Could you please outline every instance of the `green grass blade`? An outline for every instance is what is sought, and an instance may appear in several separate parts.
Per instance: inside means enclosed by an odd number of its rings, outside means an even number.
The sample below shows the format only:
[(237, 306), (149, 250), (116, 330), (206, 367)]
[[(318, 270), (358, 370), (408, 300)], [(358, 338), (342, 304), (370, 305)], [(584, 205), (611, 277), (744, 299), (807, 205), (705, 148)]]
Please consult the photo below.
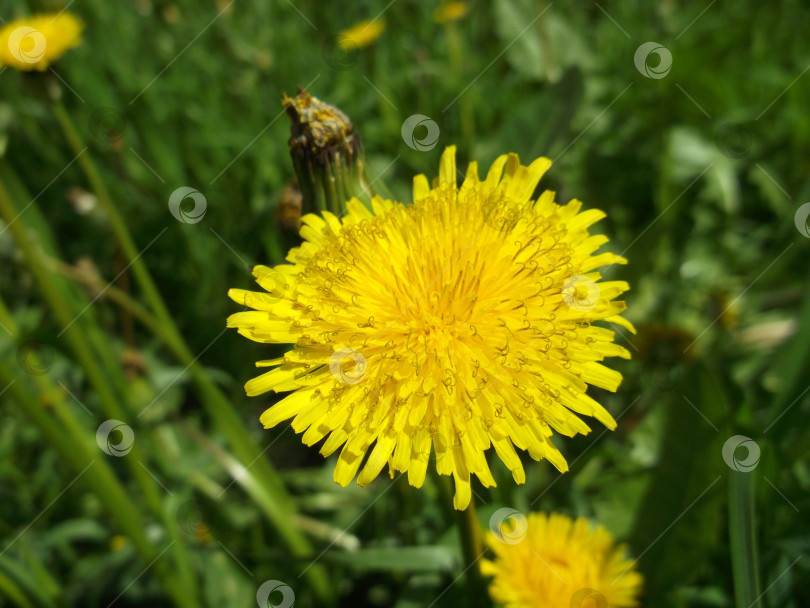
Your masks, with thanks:
[(729, 482), (729, 529), (735, 597), (735, 607), (740, 608), (762, 608), (761, 598), (757, 544), (755, 529), (755, 471), (745, 472), (731, 471)]

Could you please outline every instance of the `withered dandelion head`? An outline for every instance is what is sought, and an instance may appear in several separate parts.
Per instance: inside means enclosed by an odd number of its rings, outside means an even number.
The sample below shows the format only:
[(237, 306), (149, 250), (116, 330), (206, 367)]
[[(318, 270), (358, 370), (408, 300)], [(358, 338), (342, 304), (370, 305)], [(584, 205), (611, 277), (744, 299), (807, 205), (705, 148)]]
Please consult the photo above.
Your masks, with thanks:
[(246, 393), (291, 392), (260, 417), (267, 429), (293, 417), (292, 426), (308, 446), (327, 438), (320, 450), (325, 457), (341, 448), (333, 478), (344, 487), (359, 473), (357, 484), (366, 485), (388, 464), (390, 474), (407, 471), (411, 486), (422, 486), (431, 452), (435, 450), (437, 472), (455, 477), (455, 508), (464, 509), (470, 502), (472, 473), (486, 486), (495, 486), (485, 454), (492, 446), (520, 484), (526, 477), (515, 447), (566, 472), (568, 464), (551, 440), (554, 431), (567, 436), (590, 432), (578, 413), (594, 417), (611, 429), (616, 422), (602, 406), (585, 393), (589, 384), (615, 391), (622, 375), (600, 363), (606, 356), (630, 357), (627, 349), (613, 343), (614, 332), (593, 322), (608, 321), (633, 329), (621, 316), (626, 304), (614, 299), (629, 288), (624, 281), (602, 281), (597, 268), (626, 261), (613, 253), (593, 254), (609, 239), (589, 233), (587, 228), (605, 215), (596, 209), (580, 213), (579, 200), (559, 206), (550, 190), (533, 199), (534, 188), (551, 163), (543, 157), (523, 167), (514, 153), (497, 158), (483, 181), (478, 177), (477, 163), (471, 163), (461, 187), (456, 184), (455, 147), (449, 147), (442, 156), (439, 176), (431, 188), (425, 175), (415, 177), (412, 206), (374, 197), (371, 212), (357, 199), (349, 200), (345, 217), (308, 215), (302, 219), (303, 245), (288, 252), (288, 264), (255, 267), (253, 273), (264, 292), (230, 289), (230, 298), (254, 310), (232, 314), (227, 324), (254, 341), (294, 345), (283, 357), (256, 363), (273, 369), (246, 383)]
[(637, 606), (643, 578), (635, 568), (635, 562), (626, 556), (625, 547), (615, 544), (613, 536), (602, 526), (594, 528), (585, 517), (574, 520), (561, 514), (530, 513), (527, 519), (521, 515), (514, 533), (501, 533), (497, 529), (487, 537), (487, 544), (494, 554), (494, 560), (481, 560), (481, 570), (484, 575), (494, 577), (490, 587), (490, 594), (493, 600), (507, 608), (621, 608)]
[(354, 126), (348, 116), (335, 106), (326, 103), (311, 95), (303, 89), (299, 89), (298, 93), (293, 99), (283, 95), (282, 104), (291, 122), (291, 135), (289, 143), (294, 160), (309, 157), (318, 159), (334, 149), (344, 152), (347, 157), (346, 162), (351, 163), (357, 151), (358, 141), (354, 132)]
[(67, 12), (52, 14), (43, 14), (7, 22), (0, 30), (0, 67), (6, 66), (25, 71), (44, 71), (66, 51), (80, 43), (83, 24), (78, 18)]

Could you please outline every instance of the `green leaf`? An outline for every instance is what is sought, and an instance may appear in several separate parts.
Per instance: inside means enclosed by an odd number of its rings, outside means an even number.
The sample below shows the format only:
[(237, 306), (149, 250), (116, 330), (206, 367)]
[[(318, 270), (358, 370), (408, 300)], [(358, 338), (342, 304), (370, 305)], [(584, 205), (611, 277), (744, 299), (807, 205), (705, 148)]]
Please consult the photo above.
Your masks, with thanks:
[(325, 554), (324, 559), (338, 563), (344, 564), (356, 570), (370, 570), (406, 573), (419, 572), (452, 571), (458, 567), (459, 561), (458, 551), (455, 547), (443, 546), (418, 546), (416, 547), (395, 547), (371, 548), (350, 552), (332, 552)]
[(17, 606), (21, 608), (34, 608), (34, 604), (31, 603), (20, 588), (11, 578), (0, 572), (0, 593), (9, 599)]
[(104, 542), (109, 535), (109, 531), (96, 520), (88, 519), (72, 519), (55, 524), (48, 530), (43, 533), (42, 537), (45, 542), (50, 545), (66, 545), (77, 541), (98, 542)]
[[(771, 408), (771, 419), (765, 428), (765, 432), (770, 432), (772, 436), (778, 437), (791, 427), (802, 428), (806, 425), (797, 425), (801, 408), (800, 402), (807, 392), (807, 370), (810, 365), (810, 288), (806, 293), (800, 315), (799, 328), (777, 359), (776, 369), (780, 372), (780, 388)], [(785, 415), (792, 409), (793, 415)]]
[(725, 413), (726, 401), (718, 380), (707, 372), (691, 367), (680, 382), (680, 391), (662, 392), (659, 406), (667, 408), (663, 440), (651, 481), (636, 517), (636, 521), (630, 544), (632, 554), (638, 558), (645, 581), (645, 595), (662, 602), (674, 589), (689, 583), (709, 558), (710, 552), (719, 544), (722, 516), (722, 501), (721, 482), (727, 471), (721, 455), (722, 442), (725, 438), (716, 428)]
[(33, 605), (39, 607), (55, 607), (54, 602), (40, 587), (35, 576), (21, 563), (0, 555), (0, 589), (10, 590), (9, 596), (14, 597), (23, 594), (30, 600), (26, 605), (25, 600), (17, 603), (22, 606), (27, 605)]
[(554, 83), (558, 81), (566, 69), (572, 66), (587, 68), (592, 64), (589, 53), (590, 45), (586, 44), (579, 32), (576, 25), (549, 9), (551, 3), (532, 0), (503, 0), (494, 4), (495, 30), (505, 50), (507, 61), (516, 72), (532, 80)]
[(755, 527), (755, 471), (746, 472), (730, 471), (729, 490), (729, 529), (731, 548), (731, 556), (736, 604), (737, 608), (750, 608), (762, 606), (760, 601), (761, 593), (760, 589), (758, 555)]
[(507, 59), (511, 66), (522, 75), (539, 80), (545, 80), (544, 57), (542, 43), (537, 23), (531, 23), (536, 19), (538, 12), (536, 3), (530, 0), (504, 0), (494, 4), (495, 30), (504, 45), (510, 45), (506, 53)]
[(208, 606), (255, 606), (256, 590), (261, 581), (256, 583), (248, 578), (248, 573), (228, 555), (224, 551), (202, 554), (204, 586), (203, 591)]

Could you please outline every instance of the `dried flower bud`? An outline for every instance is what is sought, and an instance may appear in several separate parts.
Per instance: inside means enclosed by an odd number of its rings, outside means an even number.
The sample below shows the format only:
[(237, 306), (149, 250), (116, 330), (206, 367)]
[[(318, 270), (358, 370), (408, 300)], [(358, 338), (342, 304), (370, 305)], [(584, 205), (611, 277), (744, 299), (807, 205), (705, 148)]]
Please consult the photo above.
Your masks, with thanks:
[(312, 96), (302, 88), (294, 98), (283, 96), (282, 103), (291, 122), (291, 135), (289, 142), (293, 162), (299, 181), (302, 198), (302, 209), (304, 213), (327, 210), (340, 215), (345, 208), (346, 201), (355, 196), (368, 198), (369, 192), (363, 169), (363, 151), (360, 137), (348, 116), (339, 109)]

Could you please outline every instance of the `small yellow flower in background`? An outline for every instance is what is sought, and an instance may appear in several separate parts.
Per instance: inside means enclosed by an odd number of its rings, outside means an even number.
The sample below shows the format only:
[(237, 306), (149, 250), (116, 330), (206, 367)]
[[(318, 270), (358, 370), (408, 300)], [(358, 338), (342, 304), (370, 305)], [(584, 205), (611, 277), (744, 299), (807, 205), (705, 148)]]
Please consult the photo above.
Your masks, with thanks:
[(376, 19), (374, 20), (364, 20), (341, 32), (338, 36), (337, 43), (339, 48), (343, 50), (351, 50), (355, 48), (360, 48), (368, 46), (375, 42), (386, 29), (386, 23), (384, 20)]
[(127, 537), (120, 535), (114, 535), (110, 540), (110, 550), (114, 552), (120, 551), (124, 548), (129, 544), (129, 540)]
[(435, 9), (433, 15), (434, 21), (439, 24), (442, 24), (458, 20), (462, 18), (467, 14), (468, 6), (466, 2), (460, 1), (451, 1), (440, 6)]
[(255, 310), (233, 314), (227, 324), (254, 341), (295, 345), (283, 357), (258, 362), (256, 366), (276, 368), (246, 383), (247, 395), (293, 391), (265, 412), (260, 420), (267, 429), (289, 418), (307, 446), (327, 438), (320, 451), (326, 457), (342, 447), (334, 473), (335, 481), (345, 487), (359, 471), (357, 484), (368, 485), (388, 463), (389, 472), (407, 472), (410, 485), (421, 487), (433, 449), (438, 473), (455, 477), (455, 508), (468, 507), (473, 473), (487, 487), (496, 485), (484, 454), (492, 447), (518, 483), (525, 483), (525, 473), (515, 447), (566, 472), (568, 463), (550, 440), (555, 431), (568, 437), (591, 430), (577, 414), (591, 415), (611, 429), (617, 425), (609, 413), (585, 392), (589, 383), (615, 392), (623, 376), (600, 363), (605, 357), (630, 357), (626, 349), (613, 343), (614, 332), (593, 323), (606, 320), (633, 329), (621, 316), (626, 304), (613, 300), (630, 287), (623, 281), (599, 282), (598, 267), (627, 261), (611, 253), (591, 255), (609, 239), (588, 233), (588, 227), (606, 215), (596, 209), (580, 213), (579, 200), (560, 207), (549, 190), (533, 200), (535, 188), (551, 162), (543, 157), (524, 167), (514, 153), (497, 158), (484, 180), (479, 179), (477, 165), (471, 162), (462, 186), (458, 188), (454, 146), (442, 155), (439, 176), (432, 188), (423, 174), (414, 179), (413, 206), (374, 197), (372, 212), (356, 199), (349, 200), (344, 218), (327, 213), (302, 217), (304, 244), (288, 252), (288, 264), (255, 267), (252, 272), (265, 293), (231, 289), (230, 298)]
[[(495, 577), (489, 588), (492, 599), (507, 608), (620, 608), (637, 606), (643, 577), (635, 570), (635, 561), (625, 556), (625, 547), (615, 545), (613, 536), (602, 526), (594, 528), (586, 518), (580, 518), (575, 521), (566, 515), (558, 514), (531, 513), (528, 517), (506, 508), (512, 522), (496, 521), (497, 510), (492, 520), (493, 532), (487, 536), (487, 545), (495, 554), (494, 560), (482, 560), (481, 568), (483, 575)], [(501, 530), (501, 526), (510, 526), (512, 531)]]
[(63, 12), (55, 14), (42, 14), (9, 22), (0, 29), (0, 67), (8, 66), (25, 71), (44, 71), (66, 51), (76, 46), (81, 42), (82, 22), (71, 13)]

